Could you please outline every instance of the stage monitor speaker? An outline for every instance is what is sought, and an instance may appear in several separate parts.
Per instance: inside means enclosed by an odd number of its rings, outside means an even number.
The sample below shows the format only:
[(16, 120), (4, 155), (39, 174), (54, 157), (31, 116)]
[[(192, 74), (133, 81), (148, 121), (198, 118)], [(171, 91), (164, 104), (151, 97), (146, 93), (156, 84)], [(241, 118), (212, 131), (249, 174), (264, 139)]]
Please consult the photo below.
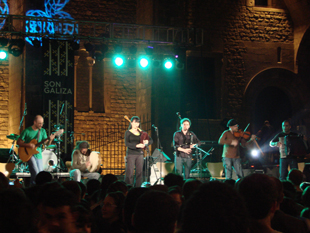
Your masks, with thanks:
[(170, 161), (170, 157), (165, 154), (164, 152), (157, 148), (153, 151), (152, 158), (154, 159), (154, 163), (159, 162), (164, 162), (168, 160)]

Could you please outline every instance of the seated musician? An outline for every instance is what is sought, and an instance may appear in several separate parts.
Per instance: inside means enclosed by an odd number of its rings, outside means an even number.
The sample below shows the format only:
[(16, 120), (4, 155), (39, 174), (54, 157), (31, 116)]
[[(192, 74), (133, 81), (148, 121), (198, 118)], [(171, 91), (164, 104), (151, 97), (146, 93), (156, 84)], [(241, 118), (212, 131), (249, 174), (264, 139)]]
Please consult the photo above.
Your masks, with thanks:
[(70, 171), (70, 177), (75, 181), (79, 181), (81, 180), (81, 176), (86, 177), (89, 179), (95, 179), (99, 180), (100, 174), (96, 172), (98, 164), (98, 161), (92, 160), (90, 154), (89, 145), (87, 141), (80, 141), (76, 146), (73, 152), (72, 153), (72, 160), (71, 165), (73, 169), (73, 170)]

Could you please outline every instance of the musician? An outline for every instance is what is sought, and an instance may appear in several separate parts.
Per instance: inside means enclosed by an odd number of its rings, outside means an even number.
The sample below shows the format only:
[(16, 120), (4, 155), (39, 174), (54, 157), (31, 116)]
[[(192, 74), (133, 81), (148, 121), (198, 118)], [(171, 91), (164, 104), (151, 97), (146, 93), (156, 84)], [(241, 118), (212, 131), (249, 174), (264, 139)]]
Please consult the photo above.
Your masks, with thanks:
[(252, 135), (249, 141), (247, 141), (243, 138), (239, 139), (234, 136), (234, 132), (238, 131), (239, 126), (236, 120), (232, 119), (228, 121), (227, 126), (230, 129), (224, 131), (219, 139), (218, 143), (222, 145), (223, 145), (223, 151), (222, 156), (223, 164), (225, 171), (225, 175), (226, 179), (232, 179), (232, 169), (233, 167), (235, 171), (238, 178), (242, 178), (244, 176), (243, 173), (240, 155), (239, 146), (246, 147), (250, 141), (255, 140), (256, 136)]
[[(280, 180), (286, 180), (286, 179), (288, 172), (288, 165), (290, 165), (290, 169), (294, 168), (298, 169), (298, 165), (297, 158), (296, 156), (290, 154), (290, 148), (285, 148), (284, 141), (284, 137), (287, 136), (298, 136), (298, 134), (290, 131), (291, 127), (290, 122), (286, 120), (282, 122), (282, 130), (283, 131), (278, 134), (270, 141), (269, 145), (272, 147), (279, 147), (280, 157)], [(307, 140), (305, 136), (304, 138), (302, 139)]]
[(184, 166), (184, 178), (188, 180), (190, 172), (192, 161), (192, 150), (196, 145), (200, 146), (201, 144), (200, 140), (197, 137), (192, 131), (188, 131), (191, 125), (191, 121), (187, 118), (183, 118), (180, 122), (181, 126), (180, 125), (180, 130), (175, 132), (174, 134), (173, 143), (176, 153), (175, 154), (175, 170), (176, 174), (182, 174), (183, 168)]
[[(44, 121), (43, 117), (41, 115), (37, 115), (33, 121), (33, 125), (23, 130), (17, 142), (17, 145), (21, 147), (25, 147), (33, 149), (37, 146), (29, 141), (36, 139), (40, 143), (43, 139), (45, 144), (48, 140), (50, 145), (54, 138), (55, 138), (55, 135), (51, 134), (48, 139), (46, 131), (43, 127)], [(32, 156), (28, 162), (29, 168), (31, 175), (30, 183), (35, 185), (35, 178), (38, 173), (43, 170), (42, 154), (42, 150), (41, 146), (37, 148), (38, 153)]]
[(100, 177), (100, 174), (96, 172), (98, 164), (96, 164), (96, 161), (92, 161), (90, 154), (89, 143), (86, 141), (80, 141), (76, 146), (72, 153), (72, 160), (71, 165), (73, 169), (73, 170), (70, 171), (70, 176), (74, 181), (78, 181), (78, 183), (81, 179), (81, 176), (86, 177), (89, 179), (97, 179), (97, 181)]
[(130, 121), (129, 129), (125, 132), (125, 146), (127, 147), (126, 156), (126, 162), (125, 183), (133, 185), (133, 176), (134, 168), (136, 168), (135, 174), (136, 178), (135, 187), (140, 187), (142, 183), (142, 175), (144, 158), (144, 154), (143, 149), (147, 146), (151, 145), (153, 142), (152, 138), (149, 136), (149, 140), (143, 140), (143, 137), (141, 143), (141, 138), (142, 134), (146, 134), (146, 132), (140, 132), (139, 128), (140, 126), (140, 118), (137, 116), (133, 116)]

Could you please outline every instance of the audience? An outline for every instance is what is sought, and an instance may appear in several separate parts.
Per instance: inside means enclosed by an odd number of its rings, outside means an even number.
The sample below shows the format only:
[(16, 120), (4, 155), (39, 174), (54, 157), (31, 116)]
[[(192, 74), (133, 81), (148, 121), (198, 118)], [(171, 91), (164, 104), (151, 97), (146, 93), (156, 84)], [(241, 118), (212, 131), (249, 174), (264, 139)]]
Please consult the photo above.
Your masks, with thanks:
[(177, 203), (173, 199), (173, 198), (166, 193), (159, 191), (151, 190), (143, 194), (137, 201), (132, 219), (134, 228), (136, 233), (173, 233), (175, 229), (177, 217), (179, 210)]
[[(264, 232), (283, 232), (292, 233), (298, 232), (305, 233), (310, 231), (310, 190), (306, 183), (302, 183), (302, 173), (294, 168), (288, 175), (288, 180), (282, 182), (276, 178), (261, 174), (253, 174), (241, 179), (236, 184), (234, 180), (226, 180), (222, 182), (211, 180), (204, 184), (200, 181), (195, 179), (189, 179), (184, 182), (181, 176), (170, 174), (163, 178), (165, 185), (157, 184), (142, 188), (133, 188), (118, 180), (115, 175), (110, 174), (104, 175), (101, 183), (97, 180), (89, 180), (86, 187), (83, 183), (74, 181), (56, 182), (51, 182), (52, 178), (51, 174), (47, 172), (40, 172), (36, 178), (36, 185), (28, 188), (23, 188), (19, 185), (9, 185), (8, 179), (0, 172), (0, 226), (1, 232), (18, 232), (41, 233), (63, 232), (122, 233), (169, 233), (176, 232), (180, 233), (195, 232), (245, 232), (249, 233)], [(296, 189), (299, 193), (303, 190), (301, 197), (302, 206), (295, 201)]]

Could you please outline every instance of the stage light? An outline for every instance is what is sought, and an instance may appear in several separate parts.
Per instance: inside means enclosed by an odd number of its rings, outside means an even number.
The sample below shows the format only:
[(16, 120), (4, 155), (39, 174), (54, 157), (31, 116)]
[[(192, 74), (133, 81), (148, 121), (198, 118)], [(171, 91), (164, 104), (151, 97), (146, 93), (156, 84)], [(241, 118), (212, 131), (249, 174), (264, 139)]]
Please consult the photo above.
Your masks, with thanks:
[(258, 157), (259, 153), (258, 150), (252, 150), (251, 153), (252, 157)]
[(87, 42), (89, 43), (85, 43), (84, 46), (87, 52), (91, 52), (94, 48), (94, 47), (91, 43)]
[(114, 63), (117, 64), (115, 65), (119, 67), (123, 65), (124, 63), (124, 61), (122, 57), (118, 56), (116, 58), (115, 56)]
[(3, 60), (7, 58), (7, 52), (6, 52), (2, 50), (0, 50), (0, 60)]
[(5, 38), (1, 37), (3, 38), (0, 38), (0, 46), (3, 47), (7, 46), (7, 45), (9, 41), (9, 39)]
[(25, 41), (22, 39), (13, 39), (12, 38), (11, 43), (8, 47), (8, 52), (14, 56), (17, 57), (21, 55), (23, 53), (23, 49), (25, 45)]
[(114, 46), (115, 53), (117, 53), (117, 54), (122, 52), (122, 47), (123, 49), (122, 45), (116, 44)]
[(139, 61), (140, 66), (143, 68), (144, 68), (148, 67), (149, 63), (148, 59), (144, 58), (141, 58)]
[(164, 61), (164, 67), (167, 69), (171, 69), (173, 66), (173, 64), (171, 60), (169, 59), (168, 59)]

